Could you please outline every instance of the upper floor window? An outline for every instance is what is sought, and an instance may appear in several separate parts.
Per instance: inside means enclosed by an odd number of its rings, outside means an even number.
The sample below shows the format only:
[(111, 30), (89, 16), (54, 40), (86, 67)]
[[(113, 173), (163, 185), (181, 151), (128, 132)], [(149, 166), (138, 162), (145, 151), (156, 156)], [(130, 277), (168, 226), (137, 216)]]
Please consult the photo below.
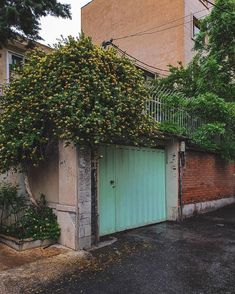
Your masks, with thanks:
[(200, 33), (200, 23), (199, 19), (197, 19), (194, 15), (193, 20), (193, 37), (194, 37), (198, 34)]
[(20, 54), (8, 51), (7, 58), (7, 79), (9, 82), (14, 75), (15, 74), (14, 71), (15, 66), (21, 66), (24, 62), (24, 56)]

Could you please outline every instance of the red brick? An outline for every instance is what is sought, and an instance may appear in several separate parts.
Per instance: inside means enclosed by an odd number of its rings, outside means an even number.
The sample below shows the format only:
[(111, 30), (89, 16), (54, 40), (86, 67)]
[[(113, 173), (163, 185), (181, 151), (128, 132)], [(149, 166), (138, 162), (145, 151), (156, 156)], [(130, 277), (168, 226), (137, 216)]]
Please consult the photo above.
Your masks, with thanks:
[(207, 201), (224, 198), (228, 197), (235, 196), (235, 162), (228, 162), (222, 159), (218, 155), (213, 154), (189, 150), (186, 155), (186, 163), (185, 167), (183, 171), (183, 202), (184, 204), (200, 202)]

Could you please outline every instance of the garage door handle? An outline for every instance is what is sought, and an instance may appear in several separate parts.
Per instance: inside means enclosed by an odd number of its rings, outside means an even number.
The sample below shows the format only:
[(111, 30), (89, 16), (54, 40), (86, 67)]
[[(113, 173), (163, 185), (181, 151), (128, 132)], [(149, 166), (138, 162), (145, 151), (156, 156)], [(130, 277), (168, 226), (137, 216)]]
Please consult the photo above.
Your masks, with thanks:
[(111, 184), (114, 189), (115, 187), (115, 181), (114, 180), (110, 180), (110, 184)]

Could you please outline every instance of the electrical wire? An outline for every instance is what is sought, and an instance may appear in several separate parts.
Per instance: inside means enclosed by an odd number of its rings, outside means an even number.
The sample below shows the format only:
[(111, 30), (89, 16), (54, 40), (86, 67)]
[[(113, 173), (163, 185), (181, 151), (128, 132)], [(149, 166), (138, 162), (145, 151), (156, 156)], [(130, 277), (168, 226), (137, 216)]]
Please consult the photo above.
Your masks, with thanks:
[[(171, 71), (164, 69), (150, 65), (140, 60), (126, 52), (113, 43), (113, 41), (122, 39), (127, 38), (138, 36), (148, 35), (157, 33), (161, 32), (184, 25), (186, 29), (185, 23), (186, 24), (192, 22), (192, 20), (186, 21), (188, 22), (181, 23), (177, 25), (165, 28), (164, 29), (151, 32), (150, 31), (156, 28), (159, 28), (164, 26), (186, 18), (192, 15), (190, 14), (188, 15), (178, 19), (173, 20), (165, 24), (159, 25), (161, 26), (154, 27), (150, 29), (130, 35), (124, 36), (125, 37), (114, 38), (109, 41), (109, 45), (111, 45), (119, 51), (119, 53), (121, 53), (129, 57), (139, 63), (141, 63), (142, 69), (143, 68), (149, 71), (151, 70), (147, 69), (150, 68), (152, 68), (158, 71), (169, 72)], [(201, 10), (200, 10), (194, 13), (194, 15), (198, 13), (202, 12), (211, 8), (212, 7)], [(208, 3), (214, 6), (216, 5), (209, 1), (208, 2)], [(198, 18), (199, 19), (204, 17), (207, 15), (204, 15)], [(156, 74), (160, 74), (162, 75), (164, 74), (157, 72), (156, 73)], [(142, 65), (148, 66), (147, 67), (144, 67)], [(167, 76), (168, 75), (163, 75), (165, 76)]]
[[(150, 69), (146, 67), (141, 64), (137, 63), (137, 61), (135, 61), (136, 63), (135, 65), (140, 68), (144, 70), (153, 74), (153, 75), (157, 75), (157, 76), (161, 75), (162, 76), (168, 76), (164, 74), (162, 74), (162, 73), (151, 70)], [(119, 53), (123, 55), (127, 55), (126, 52), (125, 52), (121, 50), (118, 50), (116, 47), (116, 49)], [(129, 58), (131, 57), (129, 56), (128, 56)]]
[(169, 70), (159, 68), (148, 64), (140, 60), (128, 53), (123, 50), (115, 44), (112, 43), (111, 45), (120, 53), (127, 56), (132, 59), (136, 62), (140, 63), (142, 65), (136, 64), (139, 66), (145, 69), (146, 70), (156, 74), (159, 75), (159, 74), (163, 76), (167, 76), (167, 75), (160, 72), (156, 72), (148, 69), (151, 68), (152, 68), (159, 71), (170, 72)]
[(206, 3), (203, 2), (206, 0), (199, 0), (199, 2), (209, 10), (209, 8), (206, 4)]
[[(134, 35), (126, 37), (124, 38), (136, 37), (142, 36), (145, 35), (150, 35), (161, 32), (166, 31), (170, 29), (172, 29), (188, 23), (192, 22), (192, 20), (189, 20), (189, 21), (182, 23), (179, 24), (174, 26), (169, 27), (159, 30), (154, 31), (152, 32), (148, 32), (136, 35)], [(122, 38), (114, 38), (111, 40), (119, 40), (124, 39)], [(199, 19), (203, 18), (207, 15), (203, 15), (203, 16), (197, 18)]]
[(138, 59), (130, 54), (126, 52), (116, 45), (117, 44), (112, 43), (112, 46), (123, 53), (124, 54), (128, 56), (138, 62), (143, 64), (144, 65), (149, 67), (160, 71), (169, 72), (169, 70), (165, 69), (164, 69), (150, 65)]
[(146, 71), (158, 76), (160, 75), (166, 77), (167, 75), (160, 72), (155, 71), (151, 70), (145, 66), (144, 66), (141, 64), (137, 63), (137, 61), (133, 58), (128, 55), (127, 54), (127, 53), (120, 49), (117, 49), (116, 47), (116, 49), (120, 54), (128, 56), (129, 58), (134, 60), (136, 62), (136, 66), (144, 70), (146, 70)]
[[(170, 71), (166, 69), (162, 69), (162, 68), (151, 65), (148, 64), (140, 60), (128, 53), (123, 50), (115, 44), (112, 41), (116, 39), (112, 39), (107, 43), (115, 48), (120, 52), (125, 55), (131, 58), (137, 62), (138, 62), (150, 68), (154, 69), (158, 71), (167, 72), (169, 73)], [(191, 20), (188, 21), (180, 24), (179, 24), (176, 26), (169, 27), (162, 30), (154, 31), (155, 32), (144, 33), (144, 35), (147, 34), (152, 34), (160, 32), (173, 28), (183, 25), (186, 26), (184, 25), (193, 21)], [(202, 18), (205, 16), (202, 16), (197, 19)], [(156, 73), (159, 74), (159, 72)]]
[[(146, 33), (154, 29), (160, 28), (172, 23), (174, 23), (174, 22), (182, 20), (188, 17), (191, 17), (192, 14), (189, 14), (185, 16), (168, 22), (164, 24), (157, 26), (151, 28), (143, 31), (138, 32), (134, 34), (128, 35), (121, 37), (113, 38), (113, 40), (119, 40), (128, 38), (132, 37), (141, 36)], [(208, 10), (208, 8), (206, 8), (195, 12), (194, 15), (201, 12)]]

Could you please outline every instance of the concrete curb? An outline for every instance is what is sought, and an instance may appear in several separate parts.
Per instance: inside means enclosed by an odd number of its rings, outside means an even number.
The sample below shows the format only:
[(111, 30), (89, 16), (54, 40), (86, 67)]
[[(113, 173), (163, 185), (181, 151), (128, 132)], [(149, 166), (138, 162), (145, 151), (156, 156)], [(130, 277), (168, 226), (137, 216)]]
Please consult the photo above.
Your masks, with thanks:
[(193, 216), (196, 214), (203, 214), (209, 212), (214, 211), (218, 209), (232, 204), (235, 203), (235, 197), (228, 197), (230, 198), (225, 198), (209, 201), (197, 203), (187, 204), (183, 206), (183, 214), (184, 218), (188, 218)]

